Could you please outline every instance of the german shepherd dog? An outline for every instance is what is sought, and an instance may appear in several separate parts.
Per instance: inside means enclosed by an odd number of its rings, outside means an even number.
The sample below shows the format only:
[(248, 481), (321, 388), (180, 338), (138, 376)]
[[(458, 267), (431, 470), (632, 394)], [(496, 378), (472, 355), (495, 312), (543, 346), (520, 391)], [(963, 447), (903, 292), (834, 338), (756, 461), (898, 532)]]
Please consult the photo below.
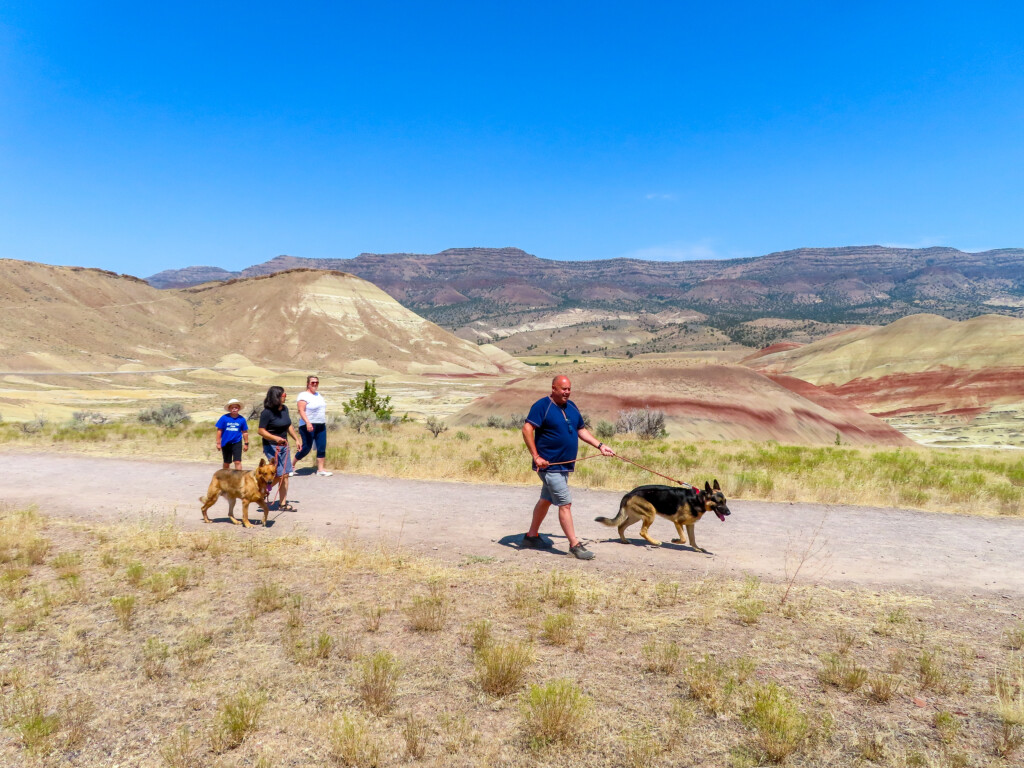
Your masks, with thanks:
[(645, 485), (633, 489), (622, 498), (617, 516), (612, 519), (601, 517), (594, 518), (598, 522), (618, 528), (620, 539), (623, 543), (628, 543), (624, 535), (625, 529), (639, 521), (643, 523), (640, 532), (641, 537), (654, 546), (660, 546), (661, 542), (652, 538), (647, 531), (658, 514), (674, 522), (679, 538), (671, 539), (673, 543), (683, 543), (683, 526), (685, 525), (690, 547), (699, 552), (707, 552), (696, 544), (693, 525), (700, 520), (706, 512), (713, 512), (723, 521), (731, 513), (717, 480), (712, 487), (706, 481), (704, 489), (661, 485)]
[[(256, 470), (246, 471), (231, 469), (220, 469), (214, 473), (205, 497), (200, 497), (204, 522), (212, 523), (206, 512), (222, 496), (228, 498), (229, 508), (229, 518), (233, 524), (240, 524), (246, 527), (252, 527), (248, 517), (249, 503), (256, 503), (257, 507), (263, 507), (263, 525), (266, 526), (269, 513), (267, 495), (276, 478), (276, 463), (267, 461), (262, 457)], [(233, 512), (237, 498), (241, 499), (243, 504), (242, 520), (235, 518)]]

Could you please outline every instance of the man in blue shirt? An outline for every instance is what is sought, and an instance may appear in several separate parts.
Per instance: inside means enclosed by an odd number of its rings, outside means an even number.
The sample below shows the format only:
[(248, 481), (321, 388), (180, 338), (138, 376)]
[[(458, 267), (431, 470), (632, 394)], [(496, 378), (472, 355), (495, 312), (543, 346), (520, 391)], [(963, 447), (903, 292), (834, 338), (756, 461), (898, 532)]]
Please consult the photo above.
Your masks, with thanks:
[(568, 486), (568, 474), (573, 471), (580, 439), (593, 446), (605, 456), (615, 456), (614, 451), (595, 438), (585, 426), (579, 410), (570, 399), (571, 385), (569, 378), (561, 374), (553, 379), (551, 395), (535, 402), (526, 418), (522, 431), (524, 440), (533, 458), (533, 469), (537, 471), (543, 485), (540, 497), (534, 509), (530, 529), (521, 542), (523, 547), (538, 548), (547, 546), (539, 534), (539, 528), (552, 503), (558, 506), (560, 524), (570, 545), (570, 552), (578, 559), (589, 560), (595, 557), (576, 537), (571, 511), (572, 496)]

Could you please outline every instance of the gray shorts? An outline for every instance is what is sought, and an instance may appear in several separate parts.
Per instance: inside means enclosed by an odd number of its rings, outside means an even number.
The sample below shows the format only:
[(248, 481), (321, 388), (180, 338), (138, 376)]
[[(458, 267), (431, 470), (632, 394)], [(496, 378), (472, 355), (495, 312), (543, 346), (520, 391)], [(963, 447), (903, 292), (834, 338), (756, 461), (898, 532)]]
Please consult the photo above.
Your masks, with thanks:
[(568, 472), (541, 471), (537, 472), (542, 482), (541, 499), (558, 506), (564, 506), (572, 503), (572, 496), (568, 484)]

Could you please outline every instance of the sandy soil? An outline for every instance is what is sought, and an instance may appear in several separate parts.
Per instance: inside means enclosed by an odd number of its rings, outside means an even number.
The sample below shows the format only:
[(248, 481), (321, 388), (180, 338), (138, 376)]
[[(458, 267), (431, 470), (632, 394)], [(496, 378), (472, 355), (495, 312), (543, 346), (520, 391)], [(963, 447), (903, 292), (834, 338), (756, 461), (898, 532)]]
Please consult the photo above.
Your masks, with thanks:
[[(596, 515), (614, 516), (619, 493), (576, 489), (573, 509), (578, 533), (598, 557), (586, 564), (566, 556), (567, 545), (552, 512), (541, 531), (555, 544), (551, 551), (520, 550), (518, 545), (537, 495), (537, 488), (405, 480), (338, 473), (326, 479), (311, 474), (310, 466), (301, 466), (288, 495), (298, 511), (271, 512), (271, 526), (247, 531), (227, 522), (227, 502), (221, 501), (211, 510), (212, 526), (233, 536), (263, 536), (302, 531), (329, 538), (354, 538), (455, 561), (481, 556), (543, 568), (581, 567), (611, 574), (628, 570), (648, 570), (653, 578), (683, 579), (708, 572), (735, 575), (750, 573), (772, 581), (787, 581), (800, 565), (797, 582), (964, 595), (1001, 595), (1015, 600), (1024, 596), (1024, 569), (1020, 569), (1020, 553), (1024, 551), (1024, 520), (968, 517), (894, 509), (729, 501), (733, 514), (724, 522), (707, 518), (697, 526), (697, 541), (710, 555), (668, 542), (675, 529), (662, 519), (651, 530), (666, 541), (662, 548), (619, 543), (614, 530), (592, 521)], [(15, 505), (34, 504), (47, 514), (103, 521), (143, 520), (158, 524), (174, 520), (190, 530), (202, 527), (198, 500), (215, 468), (200, 463), (142, 461), (5, 452), (4, 502)], [(636, 525), (628, 531), (633, 542), (641, 542)]]

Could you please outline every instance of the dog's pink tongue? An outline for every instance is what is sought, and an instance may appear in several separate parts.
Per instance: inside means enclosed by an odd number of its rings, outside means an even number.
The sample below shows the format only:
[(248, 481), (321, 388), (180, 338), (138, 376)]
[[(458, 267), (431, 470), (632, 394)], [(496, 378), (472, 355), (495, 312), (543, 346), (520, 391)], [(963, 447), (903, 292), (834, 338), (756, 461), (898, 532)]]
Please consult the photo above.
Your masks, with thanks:
[(720, 512), (716, 510), (716, 514), (720, 520), (724, 522), (726, 518), (726, 516)]

